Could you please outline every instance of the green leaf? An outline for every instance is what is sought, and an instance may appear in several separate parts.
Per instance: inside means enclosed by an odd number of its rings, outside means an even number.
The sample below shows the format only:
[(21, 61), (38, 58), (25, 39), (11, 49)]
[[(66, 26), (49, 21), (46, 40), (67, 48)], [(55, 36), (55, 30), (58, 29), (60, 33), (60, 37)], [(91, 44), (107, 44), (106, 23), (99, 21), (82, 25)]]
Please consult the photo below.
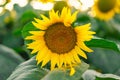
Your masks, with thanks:
[[(59, 70), (55, 70), (50, 72), (43, 78), (40, 80), (79, 80), (82, 76), (83, 73), (88, 69), (89, 65), (83, 62), (82, 63), (82, 64), (76, 66), (75, 69), (76, 71), (74, 75), (72, 76), (69, 75), (69, 70), (65, 71)], [(66, 74), (66, 72), (67, 72), (67, 73)]]
[[(27, 23), (23, 28), (22, 31), (22, 36), (24, 39), (24, 43), (27, 44), (31, 42), (33, 41), (31, 40), (25, 40), (26, 37), (32, 35), (28, 32), (31, 31), (37, 31), (38, 29), (37, 28), (33, 26), (32, 22)], [(33, 57), (31, 56), (33, 55), (29, 54), (28, 53), (29, 57)], [(29, 50), (28, 49), (28, 51), (29, 51)]]
[(109, 77), (106, 78), (96, 77), (96, 80), (118, 80), (113, 78), (107, 78)]
[(83, 77), (82, 75), (83, 80), (120, 80), (120, 76), (119, 76), (112, 74), (104, 74), (97, 72), (93, 70), (87, 70), (83, 75)]
[(86, 45), (89, 47), (95, 47), (102, 48), (111, 49), (115, 51), (120, 52), (119, 46), (117, 45), (118, 44), (112, 41), (100, 38), (94, 38), (90, 41), (86, 42)]
[(46, 70), (48, 69), (41, 68), (36, 65), (36, 61), (34, 56), (33, 58), (32, 58), (29, 60), (19, 65), (16, 69), (10, 76), (7, 80), (78, 80), (80, 79), (82, 74), (88, 69), (89, 65), (83, 62), (82, 63), (82, 64), (75, 67), (76, 73), (72, 76), (69, 75), (70, 70), (66, 69), (68, 70), (64, 70), (56, 69), (52, 71)]
[(120, 54), (117, 52), (109, 49), (101, 48), (92, 48), (94, 52), (92, 54), (88, 53), (87, 55), (88, 57), (87, 61), (88, 59), (89, 63), (90, 64), (96, 68), (96, 70), (97, 70), (103, 73), (110, 73), (115, 74), (120, 76), (120, 61), (119, 63), (120, 59)]
[(0, 46), (0, 80), (6, 80), (6, 78), (10, 75), (17, 65), (24, 61), (24, 59), (19, 56), (15, 51), (5, 46), (1, 45)]
[(10, 76), (7, 80), (39, 80), (43, 77), (49, 72), (45, 69), (40, 68), (40, 70), (36, 65), (36, 61), (34, 56), (33, 58), (32, 58), (29, 60), (25, 62), (24, 62), (18, 66), (15, 70)]
[(38, 16), (33, 12), (35, 11), (29, 10), (25, 12), (24, 12), (20, 19), (22, 25), (23, 24), (24, 24), (31, 21), (36, 17)]
[(86, 13), (88, 12), (80, 12), (77, 17), (76, 22), (75, 20), (76, 24), (82, 25), (88, 23), (90, 23), (90, 16)]
[(23, 38), (24, 38), (30, 35), (29, 31), (34, 31), (39, 30), (37, 28), (33, 26), (32, 22), (28, 22), (30, 23), (27, 23), (24, 27), (22, 31), (22, 34)]
[[(23, 38), (27, 38), (25, 37), (32, 35), (28, 32), (31, 31), (37, 31), (38, 29), (37, 28), (33, 26), (32, 22), (28, 22), (30, 23), (27, 23), (24, 27), (22, 31), (22, 34)], [(26, 44), (32, 41), (28, 40), (25, 40), (25, 44)]]

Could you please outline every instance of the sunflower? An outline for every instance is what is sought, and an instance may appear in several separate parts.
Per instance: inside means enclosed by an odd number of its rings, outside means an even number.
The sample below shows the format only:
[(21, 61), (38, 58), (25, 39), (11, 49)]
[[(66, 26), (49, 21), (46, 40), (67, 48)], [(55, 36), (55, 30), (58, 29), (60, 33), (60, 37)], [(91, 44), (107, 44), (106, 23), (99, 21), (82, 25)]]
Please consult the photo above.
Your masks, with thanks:
[(33, 40), (33, 42), (26, 45), (29, 49), (33, 49), (32, 50), (31, 54), (36, 53), (38, 54), (36, 56), (37, 64), (42, 63), (41, 66), (42, 67), (46, 65), (49, 61), (51, 64), (51, 70), (55, 69), (56, 68), (63, 68), (63, 69), (67, 67), (68, 68), (69, 66), (70, 70), (70, 75), (72, 75), (76, 72), (75, 71), (73, 67), (74, 67), (73, 65), (81, 63), (81, 59), (80, 61), (79, 57), (80, 56), (86, 59), (87, 59), (87, 57), (85, 53), (82, 51), (84, 50), (88, 52), (92, 52), (93, 51), (84, 44), (84, 41), (89, 41), (94, 36), (91, 34), (95, 34), (96, 33), (92, 31), (88, 31), (90, 30), (90, 23), (86, 24), (82, 26), (77, 26), (74, 28), (70, 25), (75, 21), (77, 13), (77, 11), (72, 14), (69, 8), (64, 7), (60, 15), (59, 12), (55, 12), (54, 10), (49, 11), (49, 18), (43, 15), (41, 15), (42, 19), (39, 19), (35, 18), (35, 22), (34, 20), (32, 23), (35, 27), (39, 29), (39, 31), (30, 31), (28, 32), (32, 35), (27, 37), (26, 36), (26, 40)]
[(55, 0), (37, 0), (43, 3), (52, 2)]
[(96, 17), (102, 20), (108, 21), (109, 20), (116, 14), (114, 13), (118, 13), (119, 11), (120, 3), (119, 5), (120, 1), (118, 0), (95, 0), (95, 2), (92, 8), (93, 15), (94, 13)]

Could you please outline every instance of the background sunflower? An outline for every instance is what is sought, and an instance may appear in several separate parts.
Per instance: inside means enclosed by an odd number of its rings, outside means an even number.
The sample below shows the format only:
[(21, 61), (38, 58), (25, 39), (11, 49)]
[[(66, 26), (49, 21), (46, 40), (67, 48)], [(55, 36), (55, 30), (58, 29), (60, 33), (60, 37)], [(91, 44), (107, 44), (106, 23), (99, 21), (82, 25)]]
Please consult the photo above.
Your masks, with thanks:
[(53, 2), (55, 0), (37, 0), (43, 3)]
[[(99, 5), (105, 5), (96, 8), (95, 11), (92, 6), (98, 1), (90, 0), (63, 0), (43, 3), (37, 0), (0, 0), (0, 68), (0, 80), (58, 80), (95, 80), (93, 79), (100, 80), (120, 80), (120, 63), (119, 65), (120, 57), (120, 51), (119, 47), (120, 43), (120, 14), (119, 15), (120, 9), (120, 0), (110, 0), (106, 5), (107, 0), (99, 0), (100, 1)], [(92, 13), (93, 9), (95, 13), (97, 9), (98, 10), (103, 12), (96, 16)], [(112, 10), (109, 16), (106, 14), (111, 8)], [(104, 11), (107, 18), (102, 16)], [(118, 5), (115, 5), (114, 1), (117, 1)], [(94, 38), (93, 36), (94, 32), (96, 33)], [(26, 49), (28, 44), (28, 47), (31, 49)], [(115, 6), (113, 11), (113, 5)], [(70, 7), (68, 8), (63, 8), (64, 7)], [(60, 4), (64, 3), (64, 5)], [(57, 37), (60, 36), (62, 37)]]
[(107, 21), (114, 17), (114, 15), (118, 12), (120, 5), (119, 4), (119, 0), (95, 0), (95, 2), (92, 8), (92, 11), (95, 16), (100, 19), (103, 20)]

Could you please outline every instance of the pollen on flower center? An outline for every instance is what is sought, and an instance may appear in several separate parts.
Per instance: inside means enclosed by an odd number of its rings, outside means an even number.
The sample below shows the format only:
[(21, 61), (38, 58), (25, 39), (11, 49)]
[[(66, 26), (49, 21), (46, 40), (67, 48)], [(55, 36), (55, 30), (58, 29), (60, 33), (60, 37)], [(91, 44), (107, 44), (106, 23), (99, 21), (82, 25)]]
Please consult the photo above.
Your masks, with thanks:
[(113, 9), (116, 3), (116, 0), (99, 0), (98, 3), (98, 8), (103, 12), (107, 12)]
[(48, 48), (54, 53), (61, 54), (67, 53), (68, 52), (72, 50), (75, 46), (77, 41), (76, 34), (73, 28), (71, 27), (67, 27), (63, 25), (65, 24), (61, 23), (57, 23), (55, 24), (54, 24), (48, 27), (48, 30), (47, 28), (46, 32), (44, 36), (44, 39)]

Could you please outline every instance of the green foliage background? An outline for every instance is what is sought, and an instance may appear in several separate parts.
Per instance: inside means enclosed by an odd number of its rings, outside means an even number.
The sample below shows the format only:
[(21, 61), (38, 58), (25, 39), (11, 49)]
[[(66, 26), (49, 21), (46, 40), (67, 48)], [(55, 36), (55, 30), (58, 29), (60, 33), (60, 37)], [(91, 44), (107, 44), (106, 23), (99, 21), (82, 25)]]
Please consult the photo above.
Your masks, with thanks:
[[(120, 80), (120, 47), (119, 49), (120, 43), (120, 14), (116, 14), (111, 20), (106, 22), (92, 17), (88, 15), (88, 11), (80, 12), (78, 14), (77, 19), (73, 25), (82, 25), (87, 23), (91, 23), (92, 29), (90, 29), (96, 32), (96, 33), (95, 37), (90, 41), (84, 43), (89, 47), (90, 47), (95, 51), (92, 53), (87, 53), (88, 59), (86, 60), (82, 58), (82, 64), (75, 67), (76, 71), (75, 75), (71, 76), (69, 76), (69, 70), (64, 71), (62, 70), (57, 70), (49, 71), (49, 65), (48, 65), (44, 68), (39, 68), (41, 67), (36, 65), (35, 56), (30, 54), (30, 50), (26, 49), (26, 48), (25, 44), (30, 42), (29, 41), (25, 41), (23, 38), (29, 35), (28, 31), (33, 30), (38, 30), (32, 25), (31, 21), (33, 21), (34, 17), (39, 18), (40, 18), (39, 14), (43, 14), (47, 16), (48, 16), (48, 11), (36, 10), (28, 3), (25, 7), (21, 7), (15, 3), (14, 8), (12, 11), (5, 10), (1, 15), (0, 13), (0, 80)], [(77, 9), (72, 8), (73, 12)]]

